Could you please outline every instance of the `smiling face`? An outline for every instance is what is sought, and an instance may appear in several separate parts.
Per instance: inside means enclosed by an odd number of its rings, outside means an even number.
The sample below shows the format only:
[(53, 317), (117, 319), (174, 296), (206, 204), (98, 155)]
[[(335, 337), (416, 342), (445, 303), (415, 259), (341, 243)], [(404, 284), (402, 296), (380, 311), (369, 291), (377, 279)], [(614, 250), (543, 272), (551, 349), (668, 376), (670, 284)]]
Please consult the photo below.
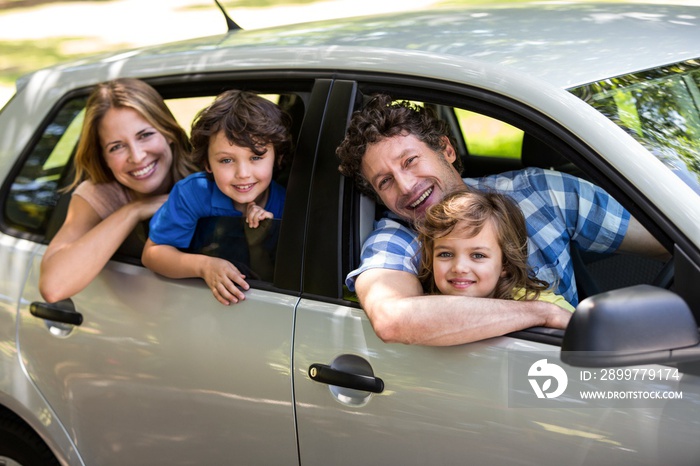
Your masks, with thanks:
[(137, 194), (144, 195), (166, 194), (172, 186), (171, 166), (173, 159), (172, 151), (169, 141), (159, 132), (138, 112), (130, 108), (110, 108), (99, 122), (98, 131), (100, 144), (107, 164), (117, 181)]
[(233, 201), (235, 208), (245, 214), (247, 204), (254, 201), (259, 207), (264, 207), (267, 201), (275, 160), (275, 152), (273, 144), (265, 145), (266, 152), (261, 155), (254, 153), (251, 149), (230, 143), (222, 130), (211, 138), (208, 151), (208, 172), (212, 173), (218, 188)]
[(408, 134), (383, 139), (376, 143), (369, 145), (362, 160), (362, 172), (384, 204), (396, 214), (409, 221), (414, 221), (423, 217), (426, 209), (440, 201), (447, 194), (463, 187), (464, 183), (456, 169), (451, 165), (456, 156), (454, 149), (448, 144), (443, 154), (437, 153), (413, 135)]
[(448, 235), (434, 239), (433, 266), (433, 275), (436, 286), (442, 294), (494, 298), (494, 292), (499, 279), (507, 274), (503, 267), (503, 257), (493, 222), (487, 221), (479, 233), (471, 238), (466, 237), (465, 230), (459, 221)]

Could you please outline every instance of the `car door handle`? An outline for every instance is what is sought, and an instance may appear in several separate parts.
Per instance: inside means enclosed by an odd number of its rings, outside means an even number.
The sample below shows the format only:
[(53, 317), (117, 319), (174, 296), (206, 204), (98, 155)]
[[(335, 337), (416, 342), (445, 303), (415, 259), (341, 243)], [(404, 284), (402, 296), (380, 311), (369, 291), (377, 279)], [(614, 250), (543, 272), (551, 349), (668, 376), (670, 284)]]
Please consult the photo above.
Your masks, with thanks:
[(315, 363), (309, 367), (308, 375), (311, 379), (317, 382), (346, 388), (375, 393), (381, 393), (384, 389), (384, 381), (378, 377), (354, 374), (338, 370), (326, 365)]
[(30, 313), (36, 317), (56, 322), (64, 323), (78, 326), (82, 324), (83, 320), (83, 315), (76, 311), (73, 303), (69, 298), (55, 303), (37, 302), (32, 302), (30, 306)]

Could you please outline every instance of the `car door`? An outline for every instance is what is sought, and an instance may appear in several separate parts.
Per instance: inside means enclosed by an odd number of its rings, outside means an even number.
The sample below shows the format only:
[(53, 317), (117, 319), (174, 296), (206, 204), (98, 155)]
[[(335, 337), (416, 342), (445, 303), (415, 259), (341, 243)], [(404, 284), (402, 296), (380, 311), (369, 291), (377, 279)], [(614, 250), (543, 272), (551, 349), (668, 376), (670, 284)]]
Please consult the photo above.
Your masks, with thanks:
[[(327, 89), (309, 82), (295, 86), (307, 109), (295, 118), (304, 118), (288, 180), (285, 211), (280, 228), (274, 278), (270, 281), (252, 280), (244, 302), (229, 307), (218, 304), (202, 279), (168, 280), (144, 268), (135, 257), (116, 256), (90, 285), (70, 299), (56, 304), (45, 303), (37, 290), (43, 247), (33, 258), (19, 308), (19, 341), (26, 370), (53, 410), (48, 422), (62, 422), (86, 464), (294, 464), (298, 461), (291, 373), (294, 314), (299, 298), (303, 225), (294, 218), (305, 215), (311, 164), (315, 151), (315, 126), (321, 117)], [(281, 92), (280, 85), (275, 89), (263, 89), (267, 93)], [(228, 88), (246, 84), (228, 82)], [(311, 111), (321, 102), (320, 111)], [(162, 88), (171, 95), (175, 90)]]
[[(571, 367), (561, 361), (562, 330), (534, 329), (449, 348), (383, 343), (376, 335), (362, 309), (342, 285), (345, 272), (351, 269), (374, 213), (375, 205), (355, 192), (351, 182), (337, 175), (333, 149), (342, 137), (342, 127), (326, 125), (316, 170), (329, 176), (315, 176), (309, 213), (317, 220), (306, 239), (316, 247), (307, 249), (303, 291), (296, 318), (294, 350), (294, 377), (301, 464), (566, 464), (694, 464), (700, 456), (693, 435), (699, 398), (698, 376), (671, 366), (635, 366), (636, 370), (654, 373), (654, 380), (619, 376)], [(347, 121), (354, 103), (360, 101), (360, 85), (348, 81), (335, 83), (331, 97), (337, 120)], [(672, 400), (579, 400), (580, 393), (601, 391), (614, 393), (666, 393)], [(427, 101), (439, 93), (434, 88), (429, 95), (396, 87), (396, 92), (418, 101)], [(537, 368), (546, 368), (559, 377), (537, 380)], [(559, 396), (558, 389), (565, 386), (570, 395)], [(443, 101), (457, 101), (454, 94)]]

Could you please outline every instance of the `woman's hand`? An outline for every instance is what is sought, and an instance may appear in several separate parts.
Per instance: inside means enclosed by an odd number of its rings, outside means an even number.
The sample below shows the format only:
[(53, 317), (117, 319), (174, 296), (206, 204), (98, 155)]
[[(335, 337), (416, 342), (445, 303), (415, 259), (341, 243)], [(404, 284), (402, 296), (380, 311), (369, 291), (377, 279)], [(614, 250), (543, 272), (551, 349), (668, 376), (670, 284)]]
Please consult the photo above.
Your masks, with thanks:
[(207, 256), (206, 264), (203, 269), (203, 278), (216, 299), (224, 305), (234, 304), (245, 299), (245, 294), (235, 285), (239, 285), (244, 290), (248, 290), (249, 286), (245, 280), (245, 276), (231, 263), (223, 259)]
[(253, 201), (247, 205), (246, 222), (250, 228), (257, 228), (262, 220), (267, 219), (273, 219), (274, 215), (261, 207), (257, 206)]
[(142, 221), (150, 219), (160, 207), (164, 204), (168, 197), (166, 193), (165, 195), (152, 196), (137, 200), (131, 203), (132, 208), (137, 212), (138, 221)]

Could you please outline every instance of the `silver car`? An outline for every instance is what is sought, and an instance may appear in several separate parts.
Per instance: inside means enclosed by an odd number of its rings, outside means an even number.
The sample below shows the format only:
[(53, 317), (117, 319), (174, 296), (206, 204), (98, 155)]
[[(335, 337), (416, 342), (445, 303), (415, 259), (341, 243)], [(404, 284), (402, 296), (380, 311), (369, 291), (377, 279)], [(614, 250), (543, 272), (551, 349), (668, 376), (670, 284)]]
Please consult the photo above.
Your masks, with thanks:
[[(0, 114), (0, 463), (13, 465), (260, 464), (340, 465), (345, 464), (700, 465), (700, 355), (697, 323), (700, 305), (700, 8), (659, 4), (542, 4), (531, 6), (467, 7), (295, 25), (264, 30), (233, 30), (222, 35), (82, 60), (36, 72), (19, 80), (16, 93)], [(343, 137), (350, 114), (378, 91), (433, 107), (451, 126), (469, 177), (534, 166), (572, 173), (598, 184), (620, 201), (674, 256), (666, 263), (639, 256), (577, 256), (577, 281), (582, 301), (566, 331), (534, 328), (475, 343), (441, 348), (384, 343), (377, 337), (354, 296), (343, 287), (344, 276), (358, 265), (360, 246), (383, 208), (363, 196), (338, 173), (335, 149)], [(46, 303), (38, 292), (39, 265), (47, 245), (64, 219), (73, 157), (87, 96), (93, 84), (120, 76), (140, 77), (156, 87), (187, 128), (195, 112), (223, 89), (247, 89), (271, 97), (293, 116), (297, 149), (282, 182), (288, 190), (284, 214), (270, 247), (276, 257), (273, 274), (253, 280), (245, 302), (226, 308), (214, 300), (202, 279), (172, 280), (154, 274), (139, 263), (143, 236), (136, 232), (88, 287), (65, 302)], [(232, 219), (216, 219), (219, 244), (240, 240)]]

